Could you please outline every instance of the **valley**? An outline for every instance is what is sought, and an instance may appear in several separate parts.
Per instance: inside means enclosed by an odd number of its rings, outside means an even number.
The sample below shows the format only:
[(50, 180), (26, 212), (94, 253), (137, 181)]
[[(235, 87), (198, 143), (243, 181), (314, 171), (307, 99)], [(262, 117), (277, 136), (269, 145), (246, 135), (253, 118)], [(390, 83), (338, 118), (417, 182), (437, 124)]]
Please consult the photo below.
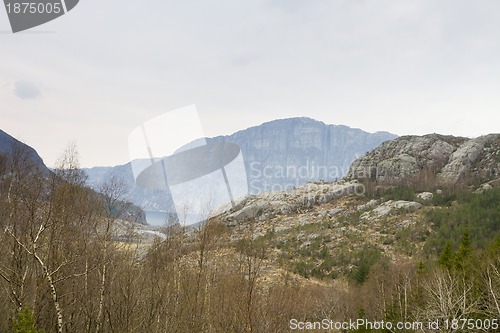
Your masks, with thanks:
[[(434, 135), (401, 137), (383, 143), (356, 159), (344, 179), (333, 181), (317, 180), (285, 190), (251, 194), (213, 212), (203, 225), (182, 226), (182, 222), (155, 226), (145, 225), (127, 204), (127, 183), (114, 176), (98, 187), (100, 195), (86, 187), (88, 180), (69, 150), (62, 166), (47, 173), (31, 150), (13, 139), (8, 139), (15, 149), (3, 149), (0, 198), (2, 230), (0, 274), (5, 291), (0, 296), (5, 302), (2, 322), (8, 323), (16, 312), (15, 321), (36, 319), (40, 328), (63, 327), (81, 331), (88, 327), (99, 331), (147, 332), (289, 332), (290, 322), (319, 322), (324, 319), (339, 323), (359, 318), (369, 321), (414, 322), (444, 321), (451, 317), (479, 319), (500, 316), (495, 301), (500, 292), (500, 204), (499, 171), (500, 134), (473, 139)], [(349, 332), (362, 332), (365, 328), (359, 327)]]

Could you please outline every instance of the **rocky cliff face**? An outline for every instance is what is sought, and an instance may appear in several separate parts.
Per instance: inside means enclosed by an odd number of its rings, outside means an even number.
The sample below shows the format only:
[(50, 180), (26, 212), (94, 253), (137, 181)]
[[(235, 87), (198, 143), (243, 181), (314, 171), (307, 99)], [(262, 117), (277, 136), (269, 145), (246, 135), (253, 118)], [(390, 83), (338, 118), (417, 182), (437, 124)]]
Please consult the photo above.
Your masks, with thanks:
[(492, 134), (472, 139), (434, 134), (422, 136), (405, 136), (384, 143), (369, 153), (353, 162), (348, 175), (347, 179), (369, 179), (381, 181), (396, 181), (425, 172), (435, 175), (438, 182), (443, 183), (455, 183), (459, 182), (467, 184), (492, 181), (500, 177), (500, 134)]
[(330, 125), (307, 118), (292, 118), (273, 121), (235, 133), (229, 136), (215, 138), (211, 140), (232, 142), (239, 145), (242, 151), (246, 166), (250, 194), (256, 194), (271, 191), (289, 189), (306, 183), (320, 180), (331, 181), (344, 177), (347, 172), (352, 161), (386, 141), (398, 137), (386, 132), (368, 133), (358, 129), (350, 128), (346, 126)]

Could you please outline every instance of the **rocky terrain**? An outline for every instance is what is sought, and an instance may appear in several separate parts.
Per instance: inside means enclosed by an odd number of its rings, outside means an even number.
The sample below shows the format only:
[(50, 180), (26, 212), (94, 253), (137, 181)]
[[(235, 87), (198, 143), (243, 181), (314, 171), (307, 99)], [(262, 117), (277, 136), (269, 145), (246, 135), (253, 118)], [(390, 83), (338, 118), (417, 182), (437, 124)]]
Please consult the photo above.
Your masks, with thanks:
[[(228, 226), (231, 234), (229, 242), (237, 241), (250, 232), (255, 239), (273, 237), (269, 272), (283, 265), (304, 276), (345, 276), (356, 267), (357, 261), (365, 252), (397, 261), (407, 259), (421, 252), (427, 239), (432, 232), (432, 224), (426, 215), (441, 206), (445, 196), (439, 186), (450, 182), (467, 184), (472, 179), (480, 192), (495, 186), (498, 182), (495, 172), (499, 166), (500, 144), (499, 135), (490, 135), (475, 139), (470, 139), (433, 134), (420, 137), (416, 136), (403, 137), (389, 141), (353, 162), (350, 172), (344, 180), (333, 182), (320, 182), (310, 183), (285, 191), (277, 191), (248, 196), (239, 200), (232, 206), (221, 207), (213, 216)], [(366, 192), (366, 180), (381, 181), (407, 179), (423, 172), (431, 172), (441, 183), (432, 183), (428, 190), (373, 194)], [(161, 229), (144, 231), (142, 227), (134, 231), (140, 243), (147, 243), (161, 234)], [(328, 251), (327, 265), (319, 256), (321, 251)], [(376, 171), (367, 177), (366, 169)]]
[(349, 182), (340, 181), (333, 183), (310, 183), (288, 191), (269, 192), (258, 195), (248, 196), (237, 201), (233, 207), (229, 208), (220, 208), (224, 212), (219, 215), (226, 224), (230, 226), (234, 226), (251, 221), (265, 221), (273, 218), (278, 215), (295, 214), (304, 212), (316, 206), (328, 203), (336, 199), (358, 193), (363, 193), (362, 185), (355, 181)]
[[(359, 183), (367, 179), (381, 182), (402, 180), (429, 171), (444, 185), (448, 183), (463, 183), (476, 182), (496, 185), (500, 176), (500, 135), (493, 134), (473, 139), (432, 134), (423, 136), (406, 136), (385, 142), (364, 156), (354, 161), (345, 180), (330, 183), (326, 182), (310, 183), (291, 190), (260, 194), (246, 197), (240, 200), (232, 207), (225, 207), (220, 215), (227, 224), (231, 226), (255, 220), (268, 220), (280, 215), (304, 212), (316, 206), (329, 203), (337, 199), (355, 194), (362, 198), (365, 193), (365, 184)], [(385, 217), (393, 210), (409, 212), (417, 211), (423, 206), (419, 203), (400, 200), (391, 200), (384, 202), (371, 200), (357, 210), (370, 210), (370, 216), (365, 212), (360, 219)], [(434, 194), (430, 192), (421, 192), (414, 198), (424, 202), (432, 199)], [(482, 188), (489, 188), (483, 184)]]
[(292, 191), (272, 193), (249, 197), (239, 202), (236, 206), (219, 216), (224, 223), (230, 227), (230, 242), (237, 242), (249, 235), (268, 244), (269, 250), (266, 271), (272, 275), (283, 269), (296, 273), (305, 278), (333, 279), (352, 277), (356, 272), (362, 259), (377, 260), (381, 258), (396, 262), (407, 260), (422, 252), (425, 242), (431, 231), (431, 225), (424, 216), (433, 207), (432, 198), (436, 195), (429, 192), (415, 194), (406, 200), (393, 200), (383, 196), (374, 198), (363, 195), (362, 184), (355, 182), (339, 182), (331, 184), (309, 184)]
[(491, 182), (500, 177), (500, 134), (492, 134), (472, 139), (434, 134), (422, 136), (406, 136), (385, 142), (378, 147), (361, 158), (353, 162), (347, 179), (370, 179), (375, 181), (396, 182), (405, 178), (426, 174), (435, 175), (437, 183), (446, 184), (460, 183), (467, 184), (474, 184)]

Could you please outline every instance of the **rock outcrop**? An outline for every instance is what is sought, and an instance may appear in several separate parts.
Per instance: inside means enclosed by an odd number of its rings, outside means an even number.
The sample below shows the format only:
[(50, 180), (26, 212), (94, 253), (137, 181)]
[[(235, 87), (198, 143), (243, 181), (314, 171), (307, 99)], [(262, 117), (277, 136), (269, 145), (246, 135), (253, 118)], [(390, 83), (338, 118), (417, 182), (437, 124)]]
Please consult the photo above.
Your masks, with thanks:
[(330, 202), (335, 199), (357, 193), (361, 195), (364, 189), (363, 186), (355, 181), (349, 182), (340, 181), (335, 183), (312, 183), (304, 185), (292, 190), (267, 193), (256, 195), (248, 196), (236, 202), (233, 207), (227, 206), (220, 208), (218, 212), (214, 214), (223, 220), (227, 225), (232, 226), (253, 220), (259, 221), (270, 219), (278, 215), (282, 215), (302, 212), (312, 208), (312, 207)]
[(442, 180), (450, 182), (457, 182), (463, 180), (468, 177), (476, 179), (487, 180), (500, 177), (500, 134), (491, 134), (466, 141), (456, 150), (453, 153), (450, 157), (447, 164), (441, 169), (440, 176)]
[(418, 174), (422, 172), (428, 172), (436, 176), (437, 181), (445, 184), (460, 182), (465, 184), (477, 182), (486, 182), (500, 177), (500, 134), (492, 134), (472, 139), (434, 134), (422, 136), (406, 136), (385, 142), (375, 149), (352, 163), (347, 179), (369, 179), (388, 182), (401, 180)]
[(423, 207), (423, 205), (417, 202), (410, 201), (396, 200), (398, 201), (389, 200), (375, 207), (375, 208), (365, 212), (359, 217), (362, 219), (369, 220), (378, 219), (390, 215), (390, 214), (405, 213), (417, 211)]

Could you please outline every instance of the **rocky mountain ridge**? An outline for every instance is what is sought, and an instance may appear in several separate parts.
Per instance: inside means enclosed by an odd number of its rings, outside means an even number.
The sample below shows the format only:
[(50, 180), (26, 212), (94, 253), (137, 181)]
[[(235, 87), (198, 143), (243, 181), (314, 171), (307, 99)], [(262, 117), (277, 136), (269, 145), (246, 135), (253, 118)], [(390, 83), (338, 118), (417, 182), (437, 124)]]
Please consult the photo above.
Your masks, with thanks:
[(207, 141), (225, 141), (237, 144), (241, 149), (244, 158), (247, 171), (250, 194), (256, 194), (269, 191), (273, 187), (279, 189), (284, 189), (291, 185), (298, 186), (309, 182), (320, 181), (333, 181), (341, 179), (348, 171), (352, 161), (386, 141), (397, 137), (396, 135), (386, 132), (369, 133), (361, 130), (341, 125), (330, 125), (313, 119), (302, 117), (275, 120), (237, 132), (228, 136), (216, 137)]
[(434, 175), (437, 182), (443, 184), (462, 183), (468, 185), (476, 183), (496, 182), (500, 175), (500, 134), (491, 134), (472, 139), (434, 134), (420, 136), (405, 136), (383, 143), (372, 151), (352, 163), (347, 179), (370, 179), (375, 181), (392, 182), (397, 182), (403, 179), (414, 176), (429, 176)]

